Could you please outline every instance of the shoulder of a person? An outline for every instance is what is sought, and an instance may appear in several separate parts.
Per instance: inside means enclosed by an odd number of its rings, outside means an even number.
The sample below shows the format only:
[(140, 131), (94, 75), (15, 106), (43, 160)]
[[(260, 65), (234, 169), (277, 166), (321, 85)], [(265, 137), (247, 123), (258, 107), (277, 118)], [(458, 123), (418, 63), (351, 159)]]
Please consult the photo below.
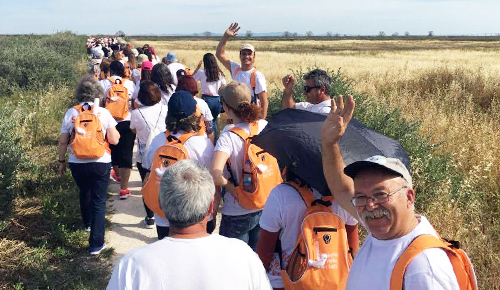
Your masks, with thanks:
[(262, 130), (267, 126), (268, 122), (267, 120), (263, 119), (259, 119), (258, 122), (259, 130)]
[[(428, 274), (432, 277), (439, 275), (455, 277), (454, 271), (448, 256), (444, 250), (439, 248), (432, 248), (425, 250), (421, 253), (416, 256), (410, 263), (407, 268), (405, 273), (405, 277), (410, 277), (415, 275)], [(449, 280), (442, 277), (438, 277), (442, 280)]]
[(243, 241), (238, 239), (230, 238), (225, 237), (218, 234), (213, 235), (215, 239), (218, 239), (218, 244), (222, 246), (224, 243), (227, 247), (228, 245), (227, 249), (229, 249), (229, 247), (239, 253), (243, 252), (247, 252), (249, 251), (252, 253), (254, 253), (248, 245), (248, 244)]
[(265, 80), (265, 77), (263, 73), (259, 70), (257, 69), (256, 73), (256, 77), (259, 78), (264, 78)]
[(287, 195), (294, 194), (298, 194), (297, 190), (291, 185), (288, 184), (284, 182), (274, 187), (271, 191), (271, 195), (278, 199)]
[(222, 129), (221, 134), (221, 135), (226, 133), (230, 133), (231, 129), (235, 127), (235, 125), (233, 124), (228, 124)]

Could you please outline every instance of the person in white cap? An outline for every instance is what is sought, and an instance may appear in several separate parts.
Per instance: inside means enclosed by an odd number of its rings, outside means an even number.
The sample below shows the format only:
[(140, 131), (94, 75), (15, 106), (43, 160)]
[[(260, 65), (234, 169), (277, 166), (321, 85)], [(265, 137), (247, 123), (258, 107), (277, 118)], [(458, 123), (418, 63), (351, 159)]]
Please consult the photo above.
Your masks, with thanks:
[[(336, 201), (347, 211), (358, 219), (368, 231), (368, 235), (355, 258), (349, 274), (346, 289), (390, 289), (392, 272), (398, 259), (413, 240), (418, 236), (426, 234), (439, 237), (434, 228), (424, 216), (415, 214), (415, 192), (412, 186), (412, 178), (407, 168), (399, 159), (380, 156), (373, 156), (363, 161), (354, 162), (346, 167), (342, 157), (339, 142), (353, 114), (354, 106), (353, 96), (349, 96), (345, 108), (341, 95), (336, 102), (332, 99), (331, 110), (323, 125), (321, 134), (324, 172), (329, 187)], [(439, 248), (430, 248), (417, 255), (409, 264), (404, 273), (403, 289), (459, 289), (454, 270), (445, 251)]]
[(225, 32), (217, 47), (216, 54), (217, 58), (223, 65), (227, 69), (231, 72), (232, 79), (246, 84), (252, 92), (252, 102), (261, 106), (261, 119), (267, 119), (268, 102), (266, 82), (264, 75), (254, 67), (255, 57), (255, 49), (253, 45), (249, 44), (244, 44), (240, 49), (240, 59), (241, 65), (230, 60), (225, 53), (225, 47), (229, 37), (236, 36), (240, 28), (237, 23), (232, 23)]

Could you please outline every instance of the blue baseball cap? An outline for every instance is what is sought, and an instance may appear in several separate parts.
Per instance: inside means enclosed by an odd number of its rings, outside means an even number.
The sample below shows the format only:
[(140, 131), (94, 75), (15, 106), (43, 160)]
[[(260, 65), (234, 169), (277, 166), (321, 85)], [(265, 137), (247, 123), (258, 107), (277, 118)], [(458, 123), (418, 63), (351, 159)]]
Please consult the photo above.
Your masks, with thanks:
[(166, 56), (163, 60), (172, 62), (176, 62), (178, 61), (176, 57), (176, 54), (173, 52), (168, 52)]
[(185, 118), (191, 116), (196, 110), (197, 103), (193, 96), (189, 92), (185, 91), (178, 91), (173, 94), (170, 98), (168, 102), (168, 108), (167, 117), (171, 117), (179, 119)]

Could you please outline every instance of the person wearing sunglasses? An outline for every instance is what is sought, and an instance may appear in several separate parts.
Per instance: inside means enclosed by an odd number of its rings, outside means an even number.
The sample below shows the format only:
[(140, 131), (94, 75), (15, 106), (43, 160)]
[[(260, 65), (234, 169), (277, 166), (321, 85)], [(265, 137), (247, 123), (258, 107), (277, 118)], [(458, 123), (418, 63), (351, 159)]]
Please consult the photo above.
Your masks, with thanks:
[(315, 69), (304, 75), (305, 84), (303, 89), (307, 102), (295, 102), (292, 97), (295, 81), (293, 74), (290, 74), (281, 79), (284, 86), (282, 101), (282, 109), (291, 108), (304, 110), (316, 113), (327, 114), (329, 113), (331, 109), (330, 105), (331, 101), (330, 93), (331, 83), (331, 79), (326, 72), (320, 69)]
[[(392, 272), (398, 260), (415, 238), (422, 235), (429, 235), (439, 239), (438, 233), (425, 217), (415, 213), (415, 192), (412, 185), (412, 178), (408, 169), (399, 159), (376, 155), (361, 161), (357, 161), (345, 166), (339, 143), (353, 114), (355, 104), (352, 96), (348, 96), (345, 108), (341, 95), (336, 101), (331, 101), (331, 111), (323, 124), (321, 131), (323, 166), (328, 185), (335, 199), (345, 210), (358, 219), (369, 233), (354, 259), (345, 289), (392, 289), (391, 284)], [(404, 274), (403, 285), (398, 289), (459, 289), (454, 270), (446, 252), (440, 248), (428, 248), (415, 256), (407, 266)]]

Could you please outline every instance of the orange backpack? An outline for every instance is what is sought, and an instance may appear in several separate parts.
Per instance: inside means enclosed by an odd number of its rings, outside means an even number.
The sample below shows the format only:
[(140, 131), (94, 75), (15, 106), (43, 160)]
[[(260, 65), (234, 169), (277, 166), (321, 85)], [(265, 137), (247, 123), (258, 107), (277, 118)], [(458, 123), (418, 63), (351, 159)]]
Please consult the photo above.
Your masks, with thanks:
[[(252, 210), (261, 209), (263, 208), (272, 189), (282, 182), (281, 175), (277, 161), (274, 157), (259, 147), (251, 143), (252, 138), (257, 135), (258, 129), (258, 123), (253, 121), (250, 125), (250, 136), (241, 128), (237, 127), (233, 127), (230, 131), (245, 141), (244, 150), (244, 161), (242, 173), (242, 177), (238, 185), (235, 183), (236, 194), (236, 198), (242, 207)], [(229, 162), (227, 164), (229, 172), (234, 182), (235, 179), (231, 170)]]
[(107, 93), (105, 104), (105, 107), (111, 114), (116, 120), (121, 120), (125, 119), (129, 112), (129, 107), (128, 109), (129, 104), (128, 89), (124, 86), (121, 79), (114, 79), (110, 77), (108, 79), (112, 84)]
[(73, 131), (71, 135), (70, 146), (74, 156), (80, 159), (93, 159), (102, 157), (109, 148), (104, 136), (102, 125), (97, 115), (93, 111), (95, 106), (90, 106), (90, 109), (86, 109), (81, 104), (74, 107), (80, 114), (75, 118)]
[(456, 276), (459, 287), (462, 290), (477, 290), (477, 285), (472, 264), (465, 251), (462, 250), (459, 243), (455, 241), (444, 241), (431, 235), (426, 234), (416, 237), (410, 244), (399, 258), (392, 272), (390, 286), (390, 290), (403, 289), (404, 275), (407, 267), (413, 259), (415, 257), (426, 249), (433, 248), (440, 248), (444, 250), (449, 258)]
[[(255, 92), (256, 84), (256, 74), (257, 70), (254, 66), (252, 69), (250, 81), (252, 92), (252, 94), (251, 103), (256, 104), (257, 102), (257, 96)], [(237, 67), (234, 72), (233, 77), (233, 79), (235, 79), (238, 73), (241, 72), (241, 67)]]
[(295, 188), (301, 196), (307, 207), (301, 227), (301, 233), (298, 238), (295, 248), (291, 255), (286, 269), (281, 270), (281, 275), (283, 279), (285, 289), (344, 289), (346, 285), (348, 274), (352, 264), (352, 256), (349, 249), (347, 234), (343, 220), (337, 215), (332, 212), (331, 208), (333, 196), (324, 196), (320, 199), (316, 199), (310, 189), (306, 187), (301, 187), (295, 182), (284, 183)]
[(145, 204), (158, 216), (165, 218), (165, 215), (161, 208), (159, 201), (159, 189), (161, 180), (166, 168), (184, 159), (189, 159), (187, 148), (184, 145), (189, 138), (193, 136), (199, 136), (205, 133), (201, 131), (187, 133), (177, 138), (172, 135), (168, 132), (165, 132), (167, 140), (166, 144), (162, 146), (155, 152), (149, 175), (145, 181), (142, 191)]

